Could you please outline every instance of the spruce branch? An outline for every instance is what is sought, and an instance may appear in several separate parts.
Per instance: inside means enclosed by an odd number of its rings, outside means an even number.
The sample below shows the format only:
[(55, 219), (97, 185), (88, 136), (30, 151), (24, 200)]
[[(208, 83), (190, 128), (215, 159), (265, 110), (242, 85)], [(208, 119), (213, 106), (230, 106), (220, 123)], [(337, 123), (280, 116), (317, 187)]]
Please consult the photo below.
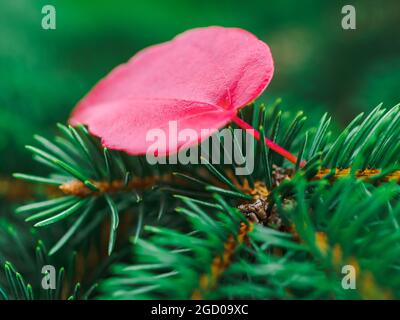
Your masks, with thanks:
[[(112, 213), (111, 217), (114, 222), (119, 218), (119, 210), (123, 210), (133, 205), (139, 208), (142, 204), (142, 197), (138, 194), (154, 187), (154, 183), (161, 183), (168, 179), (168, 175), (161, 175), (159, 179), (155, 173), (146, 177), (132, 176), (132, 170), (128, 170), (126, 166), (137, 169), (137, 159), (129, 159), (118, 152), (112, 152), (100, 146), (98, 141), (91, 136), (83, 126), (72, 127), (59, 124), (58, 126), (62, 134), (51, 141), (39, 136), (34, 137), (41, 144), (42, 148), (28, 146), (27, 148), (33, 153), (34, 159), (46, 165), (54, 172), (48, 177), (40, 177), (27, 174), (14, 174), (14, 177), (34, 182), (55, 186), (60, 190), (60, 196), (54, 199), (25, 205), (15, 210), (19, 214), (28, 215), (25, 221), (35, 221), (35, 227), (43, 227), (75, 216), (73, 222), (62, 237), (55, 243), (50, 251), (50, 255), (54, 254), (59, 250), (78, 232), (85, 220), (101, 208), (105, 208)], [(108, 253), (111, 254), (115, 241), (118, 224), (114, 223), (110, 226), (110, 241)], [(105, 215), (99, 215), (105, 219)]]
[[(204, 161), (202, 166), (149, 166), (139, 157), (130, 157), (104, 148), (80, 126), (76, 128), (59, 126), (64, 135), (53, 142), (36, 137), (45, 149), (30, 148), (36, 160), (47, 165), (54, 173), (47, 177), (16, 175), (21, 178), (57, 186), (61, 192), (61, 197), (25, 205), (16, 212), (29, 215), (26, 220), (40, 220), (39, 225), (64, 220), (70, 221), (66, 230), (51, 250), (52, 254), (65, 248), (67, 241), (76, 247), (101, 227), (108, 240), (108, 252), (119, 252), (117, 228), (125, 227), (124, 235), (130, 235), (134, 257), (134, 265), (118, 262), (111, 265), (112, 275), (101, 281), (99, 288), (102, 298), (294, 298), (379, 298), (397, 296), (397, 283), (388, 283), (379, 273), (381, 268), (395, 277), (397, 266), (398, 216), (399, 150), (400, 119), (399, 105), (387, 110), (378, 105), (368, 116), (359, 115), (338, 135), (330, 130), (330, 118), (325, 114), (317, 126), (306, 129), (306, 118), (302, 112), (293, 117), (279, 109), (277, 102), (273, 107), (253, 105), (250, 122), (259, 129), (260, 135), (272, 137), (271, 141), (298, 155), (296, 163), (290, 164), (259, 142), (255, 143), (255, 171), (244, 176), (235, 176), (236, 163), (227, 166)], [(344, 292), (340, 285), (340, 267), (344, 264), (355, 265), (361, 286), (355, 293)], [(385, 237), (384, 243), (392, 249), (384, 253), (376, 237)], [(236, 151), (246, 160), (242, 146), (234, 139)], [(179, 201), (178, 215), (170, 215), (169, 210)], [(376, 262), (370, 257), (380, 254), (385, 264)], [(122, 214), (126, 209), (135, 213), (134, 224), (131, 214)], [(129, 222), (117, 222), (129, 217)], [(155, 221), (161, 225), (150, 227)], [(242, 112), (241, 118), (250, 116)], [(224, 140), (220, 136), (221, 149)], [(95, 219), (89, 223), (89, 216)]]

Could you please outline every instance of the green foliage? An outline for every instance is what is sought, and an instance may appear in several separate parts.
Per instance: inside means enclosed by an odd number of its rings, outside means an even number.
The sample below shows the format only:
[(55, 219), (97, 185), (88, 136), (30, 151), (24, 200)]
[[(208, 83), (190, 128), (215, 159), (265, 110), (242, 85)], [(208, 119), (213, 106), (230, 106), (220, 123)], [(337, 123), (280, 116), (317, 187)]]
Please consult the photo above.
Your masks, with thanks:
[[(399, 167), (398, 159), (387, 151), (398, 150), (399, 105), (387, 111), (378, 106), (367, 117), (359, 116), (335, 139), (328, 130), (330, 120), (324, 115), (318, 126), (305, 134), (310, 137), (310, 143), (300, 143), (299, 154), (307, 154), (308, 165), (271, 190), (265, 210), (268, 215), (278, 214), (283, 221), (285, 232), (273, 225), (262, 226), (258, 224), (241, 239), (240, 229), (241, 223), (252, 229), (237, 205), (244, 202), (244, 195), (207, 184), (204, 188), (214, 194), (210, 202), (187, 197), (179, 197), (185, 205), (175, 210), (187, 220), (184, 230), (177, 230), (173, 228), (145, 227), (149, 236), (133, 245), (133, 264), (118, 264), (112, 267), (113, 276), (100, 283), (101, 299), (178, 299), (201, 298), (211, 299), (236, 298), (265, 299), (372, 299), (399, 298), (400, 291), (399, 272), (399, 244), (400, 187), (396, 181), (378, 187), (371, 183)], [(333, 169), (351, 167), (354, 174), (330, 183), (332, 173), (322, 180), (309, 181), (321, 167)], [(269, 152), (261, 144), (258, 168), (261, 172), (253, 174), (252, 179), (258, 180), (270, 176), (274, 169), (269, 161)], [(343, 290), (341, 283), (343, 276), (342, 267), (348, 264), (354, 266), (357, 273), (358, 290)], [(374, 167), (382, 169), (381, 173), (365, 182), (355, 177), (355, 171)], [(299, 145), (289, 138), (299, 122), (298, 115), (285, 131), (286, 135), (271, 135), (276, 139)], [(229, 188), (234, 189), (226, 176), (212, 165), (206, 164), (210, 172)], [(229, 250), (230, 237), (234, 237), (235, 245)], [(266, 178), (266, 185), (273, 184)], [(216, 259), (227, 263), (218, 264)], [(262, 117), (268, 117), (263, 111)], [(382, 156), (382, 148), (386, 150)]]
[[(108, 254), (111, 255), (115, 244), (119, 218), (119, 211), (129, 208), (135, 208), (139, 211), (143, 202), (141, 197), (137, 191), (128, 189), (130, 181), (135, 175), (128, 169), (138, 164), (139, 159), (130, 159), (117, 152), (113, 152), (101, 147), (98, 141), (89, 135), (85, 127), (81, 126), (74, 128), (59, 124), (58, 126), (62, 134), (52, 141), (40, 136), (34, 136), (41, 148), (27, 146), (28, 150), (32, 152), (35, 160), (51, 169), (53, 173), (46, 177), (17, 173), (13, 177), (59, 187), (68, 186), (69, 181), (77, 181), (76, 192), (73, 186), (70, 195), (61, 196), (54, 199), (31, 203), (18, 208), (15, 213), (24, 215), (27, 222), (35, 221), (34, 227), (44, 227), (75, 216), (67, 230), (57, 243), (50, 249), (49, 254), (53, 255), (92, 217), (96, 216), (96, 224), (100, 224), (108, 215), (111, 222), (109, 236)], [(109, 184), (105, 187), (111, 190), (108, 194), (101, 189), (104, 182)], [(115, 190), (111, 186), (112, 181), (120, 183), (120, 187)], [(80, 234), (81, 238), (85, 238), (84, 234)]]
[[(241, 223), (249, 225), (242, 213), (235, 207), (231, 207), (219, 196), (214, 196), (213, 208), (208, 204), (203, 205), (190, 199), (185, 199), (185, 206), (175, 209), (188, 220), (188, 228), (182, 231), (166, 228), (146, 227), (150, 238), (138, 242), (134, 247), (134, 264), (117, 264), (112, 269), (114, 275), (100, 284), (101, 298), (114, 299), (187, 299), (193, 297), (200, 297), (208, 299), (240, 298), (255, 299), (280, 299), (303, 298), (310, 299), (399, 298), (400, 284), (398, 270), (400, 253), (398, 243), (400, 236), (398, 221), (400, 213), (400, 187), (393, 183), (384, 188), (375, 188), (362, 182), (351, 179), (338, 180), (332, 187), (323, 180), (311, 184), (301, 176), (297, 177), (274, 190), (273, 195), (280, 214), (292, 223), (301, 242), (295, 241), (294, 235), (257, 225), (241, 240), (239, 228)], [(359, 273), (357, 290), (344, 290), (341, 286), (342, 274), (341, 269), (346, 263), (356, 265)], [(235, 237), (235, 245), (232, 249), (225, 245), (231, 234)], [(215, 259), (226, 260), (227, 266), (223, 268), (215, 263)], [(287, 193), (290, 187), (291, 196), (282, 198), (282, 192)], [(349, 202), (349, 193), (355, 194)], [(319, 240), (317, 232), (324, 237)]]
[[(70, 299), (68, 300), (84, 299), (88, 298), (97, 286), (95, 282), (87, 292), (82, 292), (81, 285), (79, 282), (74, 284), (74, 275), (71, 271), (67, 274), (64, 267), (60, 267), (56, 275), (56, 289), (45, 289), (42, 285), (42, 279), (46, 274), (41, 272), (43, 266), (50, 263), (53, 263), (48, 255), (44, 243), (39, 240), (33, 251), (36, 254), (33, 256), (22, 246), (25, 261), (29, 263), (28, 269), (24, 266), (25, 272), (27, 276), (32, 282), (28, 282), (22, 273), (18, 272), (17, 268), (10, 262), (6, 261), (3, 265), (3, 271), (4, 277), (0, 277), (0, 300), (35, 300), (40, 299), (51, 300)], [(76, 256), (77, 255), (73, 254), (68, 264), (72, 268), (73, 263)], [(37, 270), (37, 272), (32, 274), (32, 270)], [(23, 264), (19, 261), (15, 261), (19, 264)]]
[[(104, 299), (146, 299), (161, 298), (172, 299), (203, 298), (300, 299), (398, 298), (400, 294), (398, 249), (400, 204), (399, 167), (399, 152), (400, 114), (399, 105), (389, 109), (378, 106), (370, 114), (357, 116), (341, 133), (331, 129), (331, 119), (325, 114), (314, 127), (301, 112), (295, 115), (282, 110), (280, 100), (269, 106), (255, 105), (244, 109), (240, 116), (260, 130), (261, 134), (298, 155), (299, 160), (293, 165), (272, 152), (259, 142), (255, 142), (255, 171), (245, 176), (234, 176), (235, 169), (244, 165), (240, 162), (226, 165), (210, 163), (203, 156), (201, 165), (148, 165), (142, 157), (131, 157), (105, 148), (81, 126), (75, 128), (59, 125), (60, 135), (51, 140), (36, 135), (40, 147), (27, 147), (36, 161), (46, 166), (50, 172), (46, 177), (15, 173), (15, 177), (47, 185), (58, 190), (48, 199), (23, 205), (16, 210), (18, 224), (22, 229), (9, 235), (21, 234), (20, 242), (24, 247), (32, 241), (23, 238), (30, 223), (34, 222), (32, 236), (51, 246), (47, 256), (60, 266), (69, 264), (63, 257), (75, 252), (89, 256), (96, 252), (100, 255), (91, 276), (84, 274), (79, 281), (94, 297)], [(5, 275), (1, 282), (2, 296), (20, 299), (31, 298), (31, 289), (7, 261)], [(343, 265), (353, 265), (357, 273), (357, 290), (344, 290), (341, 285)], [(235, 138), (234, 147), (242, 160), (246, 160), (245, 151)], [(27, 271), (38, 277), (39, 264)], [(75, 285), (71, 279), (65, 283), (73, 293)], [(67, 297), (84, 298), (88, 295), (70, 293)], [(14, 264), (13, 253), (7, 252), (4, 256)], [(222, 151), (224, 135), (216, 135)], [(79, 265), (91, 265), (90, 261), (82, 260)], [(21, 224), (19, 217), (24, 215), (26, 222)]]

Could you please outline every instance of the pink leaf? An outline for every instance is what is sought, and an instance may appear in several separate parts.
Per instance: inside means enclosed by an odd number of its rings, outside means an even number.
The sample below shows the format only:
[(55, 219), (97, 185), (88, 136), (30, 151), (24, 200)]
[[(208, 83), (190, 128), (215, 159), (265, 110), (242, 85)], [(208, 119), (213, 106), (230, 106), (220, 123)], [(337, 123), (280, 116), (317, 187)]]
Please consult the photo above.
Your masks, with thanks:
[(112, 149), (123, 150), (130, 154), (145, 154), (152, 142), (146, 141), (147, 132), (152, 129), (163, 129), (168, 138), (170, 121), (177, 121), (178, 130), (192, 129), (197, 132), (198, 138), (191, 141), (171, 141), (159, 154), (175, 153), (180, 147), (196, 143), (209, 136), (201, 133), (201, 129), (211, 129), (210, 134), (235, 119), (237, 110), (256, 99), (264, 90), (272, 78), (274, 67), (269, 47), (249, 32), (235, 28), (209, 27), (190, 30), (167, 42), (144, 49), (131, 58), (128, 62), (115, 68), (90, 91), (77, 105), (70, 118), (70, 124), (82, 123), (87, 125), (91, 133), (101, 138), (104, 145)]

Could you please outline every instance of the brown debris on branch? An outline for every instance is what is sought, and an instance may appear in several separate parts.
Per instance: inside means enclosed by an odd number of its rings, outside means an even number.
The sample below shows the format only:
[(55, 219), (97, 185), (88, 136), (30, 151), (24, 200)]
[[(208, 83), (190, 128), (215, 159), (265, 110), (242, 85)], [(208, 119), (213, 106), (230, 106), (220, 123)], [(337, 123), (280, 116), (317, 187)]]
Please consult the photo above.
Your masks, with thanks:
[(199, 279), (199, 286), (193, 291), (192, 296), (192, 300), (199, 300), (204, 298), (204, 294), (213, 289), (217, 286), (219, 280), (222, 276), (225, 270), (228, 268), (232, 261), (234, 253), (237, 247), (245, 242), (248, 234), (252, 229), (253, 225), (251, 224), (249, 225), (242, 222), (241, 221), (237, 235), (229, 235), (228, 238), (224, 244), (224, 250), (222, 254), (214, 257), (211, 264), (210, 269), (210, 273), (201, 275)]
[[(253, 196), (253, 200), (244, 202), (237, 207), (252, 223), (259, 223), (274, 228), (281, 231), (287, 231), (275, 207), (269, 208), (268, 196), (270, 192), (266, 187), (264, 183), (260, 181), (256, 181), (254, 184), (254, 188), (251, 188), (247, 180), (245, 182), (240, 188), (246, 193)], [(374, 183), (394, 181), (400, 183), (400, 170), (381, 176), (382, 171), (377, 169), (366, 169), (364, 170), (359, 170), (355, 172), (355, 177), (366, 181), (375, 180)], [(327, 178), (332, 181), (349, 176), (351, 173), (351, 168), (340, 169), (338, 167), (333, 173), (331, 169), (320, 169), (316, 175), (311, 179), (318, 180)], [(278, 186), (285, 180), (290, 180), (294, 173), (294, 169), (287, 169), (272, 165), (273, 170), (272, 175), (272, 189)], [(291, 202), (287, 199), (284, 199), (283, 202)]]
[[(357, 170), (355, 173), (355, 177), (363, 180), (368, 181), (377, 177), (379, 177), (378, 182), (384, 182), (395, 181), (400, 184), (400, 170), (394, 171), (381, 177), (382, 171), (377, 169), (365, 169), (363, 170)], [(351, 168), (346, 168), (342, 169), (336, 168), (332, 174), (332, 169), (320, 169), (313, 179), (322, 179), (328, 176), (330, 180), (334, 180), (349, 176), (351, 173)]]
[(133, 178), (127, 185), (122, 180), (104, 181), (92, 181), (99, 191), (93, 191), (88, 188), (84, 183), (79, 180), (73, 180), (66, 183), (60, 186), (59, 188), (64, 194), (73, 195), (79, 197), (86, 197), (108, 193), (124, 192), (128, 192), (134, 190), (141, 190), (153, 187), (155, 184), (162, 182), (170, 182), (175, 179), (172, 175), (168, 174), (168, 175), (159, 176), (137, 177)]

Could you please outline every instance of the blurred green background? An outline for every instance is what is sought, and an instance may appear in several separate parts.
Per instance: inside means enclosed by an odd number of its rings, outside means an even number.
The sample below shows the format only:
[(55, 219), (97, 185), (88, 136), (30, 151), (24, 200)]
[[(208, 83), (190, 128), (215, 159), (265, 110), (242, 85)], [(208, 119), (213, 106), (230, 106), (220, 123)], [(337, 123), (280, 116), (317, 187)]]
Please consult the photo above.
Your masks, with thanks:
[[(0, 175), (7, 175), (14, 171), (31, 172), (32, 160), (22, 146), (32, 142), (33, 133), (46, 134), (55, 130), (55, 122), (65, 122), (74, 104), (103, 76), (115, 66), (125, 61), (139, 50), (149, 45), (169, 40), (180, 32), (194, 27), (216, 25), (240, 27), (249, 30), (270, 45), (276, 64), (275, 77), (262, 98), (268, 101), (281, 96), (288, 107), (318, 115), (327, 109), (339, 124), (344, 124), (361, 111), (370, 109), (383, 101), (388, 107), (400, 101), (400, 1), (327, 1), (291, 0), (267, 1), (152, 1), (36, 0), (1, 0), (0, 5)], [(41, 8), (46, 4), (54, 4), (57, 14), (57, 30), (42, 30), (41, 25)], [(357, 30), (343, 30), (341, 26), (341, 8), (346, 4), (354, 4), (357, 14)]]

